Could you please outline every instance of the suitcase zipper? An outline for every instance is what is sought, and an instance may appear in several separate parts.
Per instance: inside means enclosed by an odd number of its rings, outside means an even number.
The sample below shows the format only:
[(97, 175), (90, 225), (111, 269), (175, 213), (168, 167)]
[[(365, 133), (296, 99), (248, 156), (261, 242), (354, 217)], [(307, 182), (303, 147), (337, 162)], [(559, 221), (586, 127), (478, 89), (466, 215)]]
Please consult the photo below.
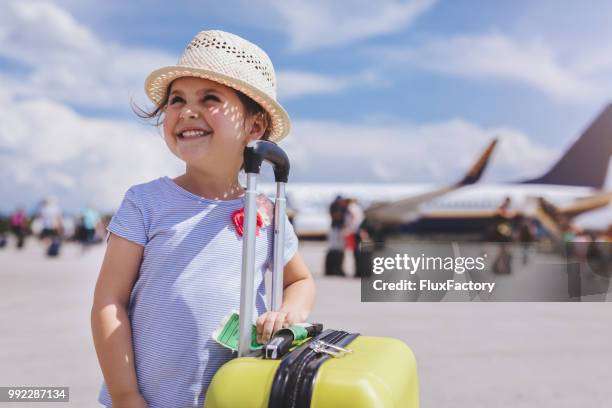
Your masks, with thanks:
[[(338, 347), (342, 348), (351, 342), (359, 334), (351, 334), (344, 331), (326, 330), (311, 341), (288, 355), (283, 360), (277, 371), (270, 394), (268, 408), (296, 408), (309, 407), (314, 384), (314, 379), (320, 366), (335, 353), (321, 349), (320, 341), (332, 348)], [(319, 346), (311, 347), (314, 342), (319, 342)]]
[[(331, 354), (319, 352), (313, 348), (311, 353), (312, 357), (305, 362), (302, 369), (297, 372), (296, 385), (292, 392), (291, 399), (289, 399), (292, 408), (305, 408), (310, 407), (311, 398), (314, 387), (314, 380), (319, 368), (327, 359), (331, 358)], [(323, 339), (317, 339), (313, 341), (323, 341), (329, 344), (334, 345), (351, 335), (344, 331), (336, 331)]]
[(347, 354), (351, 354), (353, 352), (352, 350), (337, 346), (333, 344), (325, 342), (321, 340), (315, 340), (310, 343), (309, 346), (314, 351), (318, 353), (323, 353), (328, 354), (333, 357), (338, 358), (342, 357)]

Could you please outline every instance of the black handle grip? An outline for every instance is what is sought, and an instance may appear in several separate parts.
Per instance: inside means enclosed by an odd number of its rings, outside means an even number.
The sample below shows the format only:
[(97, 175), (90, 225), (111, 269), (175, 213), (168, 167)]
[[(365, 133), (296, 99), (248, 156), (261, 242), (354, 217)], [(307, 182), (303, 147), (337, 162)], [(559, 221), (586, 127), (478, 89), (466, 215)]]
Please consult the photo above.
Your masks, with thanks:
[(287, 182), (290, 168), (290, 164), (287, 154), (276, 144), (272, 142), (263, 140), (259, 140), (248, 144), (244, 151), (244, 168), (246, 173), (260, 173), (261, 165), (264, 160), (270, 162), (273, 166), (276, 182)]

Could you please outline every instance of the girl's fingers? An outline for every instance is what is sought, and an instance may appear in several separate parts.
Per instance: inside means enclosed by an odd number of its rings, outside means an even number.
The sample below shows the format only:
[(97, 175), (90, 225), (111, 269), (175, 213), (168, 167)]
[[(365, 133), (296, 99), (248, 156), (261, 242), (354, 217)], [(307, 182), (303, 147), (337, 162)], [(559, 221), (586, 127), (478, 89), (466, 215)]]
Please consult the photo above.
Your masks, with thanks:
[(266, 312), (258, 317), (256, 321), (256, 338), (258, 343), (263, 343), (262, 338), (266, 322), (272, 313), (273, 312)]
[(257, 323), (257, 341), (260, 343), (264, 343), (268, 341), (274, 333), (284, 327), (286, 320), (287, 313), (281, 312), (268, 312), (258, 318)]
[(276, 319), (276, 312), (267, 312), (260, 316), (257, 320), (257, 342), (262, 343), (266, 342), (269, 338), (271, 334), (274, 327), (274, 323)]
[(261, 339), (262, 341), (260, 342), (264, 343), (268, 341), (274, 331), (275, 323), (278, 317), (278, 313), (270, 313), (267, 317), (263, 327)]
[(273, 333), (274, 333), (279, 330), (282, 329), (286, 319), (286, 314), (284, 313), (279, 313), (276, 320), (274, 324)]
[(263, 330), (263, 328), (267, 315), (270, 312), (266, 312), (258, 317), (256, 321), (256, 329), (257, 341), (260, 342), (261, 335)]
[(292, 325), (299, 322), (299, 316), (293, 312), (267, 312), (259, 316), (256, 322), (257, 343), (264, 343), (268, 341), (275, 332), (283, 328), (287, 328)]

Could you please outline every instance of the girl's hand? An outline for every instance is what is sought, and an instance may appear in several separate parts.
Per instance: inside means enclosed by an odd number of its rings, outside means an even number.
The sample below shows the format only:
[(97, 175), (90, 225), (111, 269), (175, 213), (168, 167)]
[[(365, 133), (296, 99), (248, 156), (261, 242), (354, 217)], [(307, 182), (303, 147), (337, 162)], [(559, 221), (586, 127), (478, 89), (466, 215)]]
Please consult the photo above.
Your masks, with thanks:
[(282, 311), (274, 312), (270, 311), (259, 316), (256, 322), (257, 342), (261, 344), (266, 343), (271, 338), (273, 333), (274, 333), (282, 328), (286, 328), (301, 321), (299, 314), (295, 312), (288, 311)]

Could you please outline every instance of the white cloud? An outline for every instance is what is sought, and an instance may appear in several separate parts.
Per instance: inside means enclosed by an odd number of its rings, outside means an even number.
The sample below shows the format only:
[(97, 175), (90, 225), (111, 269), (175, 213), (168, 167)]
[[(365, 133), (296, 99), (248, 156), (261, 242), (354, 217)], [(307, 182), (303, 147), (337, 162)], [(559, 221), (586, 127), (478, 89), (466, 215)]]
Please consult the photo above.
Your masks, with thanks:
[(63, 104), (44, 99), (36, 99), (27, 101), (4, 104), (5, 108), (0, 111), (0, 159), (3, 164), (3, 171), (0, 175), (0, 194), (3, 198), (3, 206), (7, 209), (19, 203), (32, 204), (45, 196), (56, 195), (69, 209), (74, 210), (90, 201), (94, 202), (101, 209), (115, 209), (128, 187), (165, 175), (180, 174), (181, 163), (169, 153), (163, 141), (154, 129), (144, 129), (132, 122), (83, 118)]
[(45, 62), (57, 62), (67, 59), (74, 59), (81, 53), (91, 54), (99, 50), (100, 46), (99, 42), (89, 30), (82, 26), (63, 10), (52, 3), (44, 1), (22, 2), (11, 1), (2, 3), (0, 18), (3, 26), (0, 32), (2, 54), (32, 66)]
[(523, 132), (506, 128), (484, 128), (461, 119), (454, 119), (442, 122), (417, 125), (353, 124), (318, 121), (296, 121), (293, 126), (292, 134), (283, 142), (293, 162), (293, 180), (350, 182), (355, 181), (416, 182), (446, 182), (455, 181), (461, 177), (493, 137), (499, 137), (500, 142), (486, 174), (486, 179), (500, 181), (512, 181), (542, 173), (554, 160), (556, 152), (532, 142)]
[(347, 78), (336, 78), (329, 76), (301, 71), (282, 71), (277, 73), (278, 93), (278, 99), (289, 99), (304, 95), (322, 93), (334, 93), (340, 91), (348, 86), (350, 82)]
[(455, 76), (472, 79), (498, 79), (519, 82), (532, 86), (558, 99), (580, 101), (593, 96), (597, 93), (597, 89), (589, 79), (572, 70), (570, 64), (565, 64), (550, 46), (540, 41), (520, 41), (501, 34), (461, 36), (437, 39), (412, 48), (385, 50), (384, 55), (391, 60), (408, 63), (413, 67), (421, 68)]
[(129, 95), (142, 94), (144, 79), (152, 69), (175, 63), (176, 58), (160, 51), (131, 48), (107, 42), (99, 38), (90, 30), (74, 19), (68, 12), (49, 1), (17, 2), (0, 2), (0, 55), (24, 67), (7, 78), (6, 85), (12, 92), (21, 96), (50, 98), (82, 106), (113, 108), (128, 106)]
[(380, 35), (390, 33), (404, 29), (411, 25), (414, 20), (426, 12), (435, 4), (436, 0), (413, 0), (409, 1), (387, 0), (373, 2), (362, 0), (336, 2), (321, 0), (311, 1), (288, 0), (269, 2), (270, 6), (276, 9), (282, 20), (278, 27), (287, 31), (290, 37), (290, 48), (295, 51), (306, 51), (326, 47), (346, 45)]
[(357, 75), (335, 76), (324, 75), (310, 72), (293, 70), (285, 70), (277, 73), (278, 93), (279, 100), (286, 100), (312, 94), (321, 94), (338, 93), (354, 85), (362, 87), (376, 84), (380, 85), (384, 82), (373, 72), (365, 72)]

